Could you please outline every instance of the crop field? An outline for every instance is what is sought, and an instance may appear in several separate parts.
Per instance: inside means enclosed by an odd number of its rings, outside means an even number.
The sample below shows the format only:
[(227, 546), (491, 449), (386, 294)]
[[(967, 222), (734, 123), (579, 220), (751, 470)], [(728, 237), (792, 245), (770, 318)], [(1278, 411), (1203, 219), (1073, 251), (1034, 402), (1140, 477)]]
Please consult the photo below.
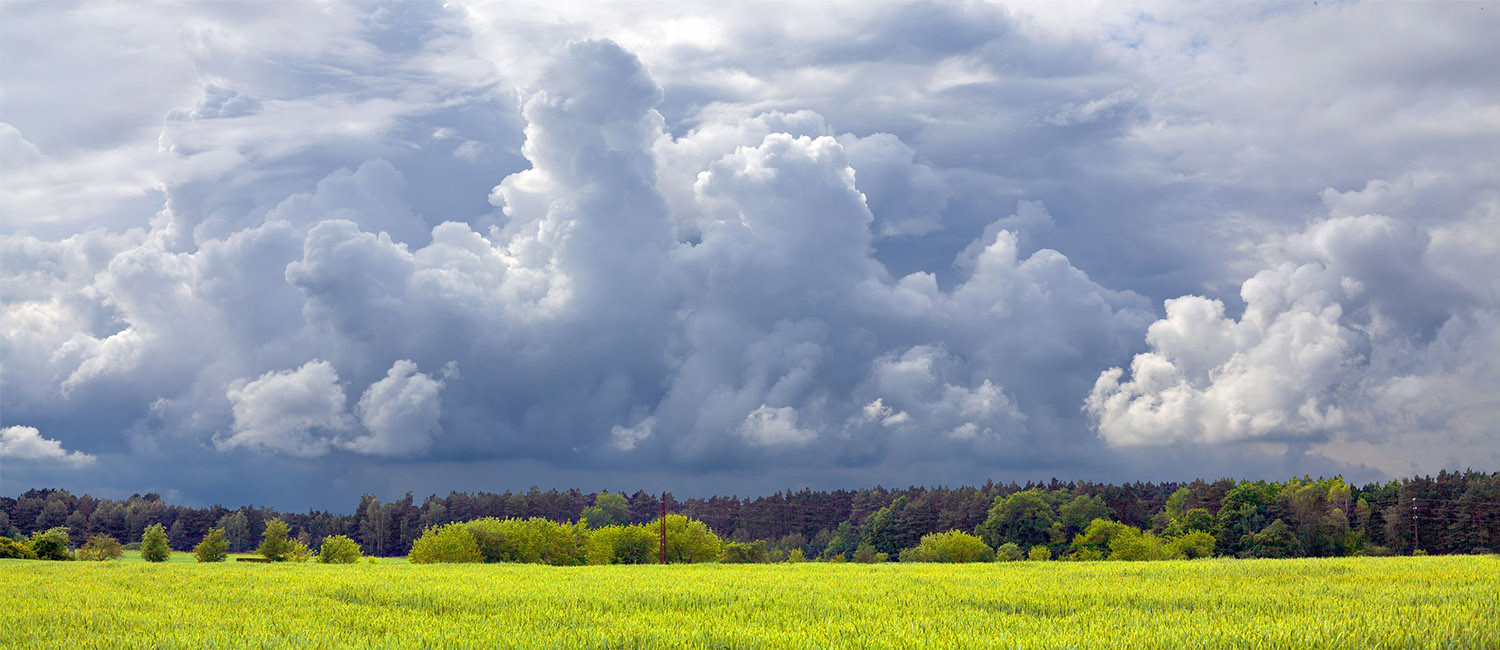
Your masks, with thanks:
[(1500, 558), (1453, 556), (1447, 557), (1152, 562), (1026, 562), (960, 565), (908, 564), (651, 565), (560, 568), (530, 565), (450, 565), (184, 564), (0, 561), (0, 648), (664, 647), (765, 648), (910, 647), (1154, 647), (1493, 648), (1500, 644)]

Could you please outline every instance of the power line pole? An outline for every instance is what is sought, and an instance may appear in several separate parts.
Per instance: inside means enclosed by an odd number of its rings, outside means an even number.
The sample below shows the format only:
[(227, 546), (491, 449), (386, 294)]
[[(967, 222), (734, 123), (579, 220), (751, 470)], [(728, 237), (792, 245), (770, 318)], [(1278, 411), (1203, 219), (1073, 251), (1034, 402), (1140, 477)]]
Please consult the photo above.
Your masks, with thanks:
[(659, 548), (659, 563), (663, 565), (667, 563), (666, 558), (667, 532), (666, 523), (666, 503), (667, 493), (663, 492), (660, 504), (660, 525)]

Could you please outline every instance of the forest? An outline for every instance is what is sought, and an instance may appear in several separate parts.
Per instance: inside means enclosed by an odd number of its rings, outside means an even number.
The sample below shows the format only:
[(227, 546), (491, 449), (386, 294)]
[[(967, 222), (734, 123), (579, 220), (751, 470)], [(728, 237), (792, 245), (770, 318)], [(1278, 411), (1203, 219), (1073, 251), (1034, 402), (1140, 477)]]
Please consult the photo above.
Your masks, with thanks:
[(671, 494), (547, 491), (434, 495), (417, 502), (412, 493), (386, 504), (367, 493), (349, 514), (317, 511), (294, 513), (253, 506), (195, 508), (165, 503), (158, 494), (133, 495), (123, 500), (101, 499), (57, 489), (32, 489), (15, 498), (0, 497), (0, 533), (17, 540), (62, 527), (75, 547), (96, 535), (138, 541), (149, 526), (161, 525), (174, 550), (191, 550), (213, 529), (222, 530), (230, 552), (250, 552), (260, 544), (268, 522), (284, 521), (292, 538), (314, 549), (330, 536), (344, 535), (356, 541), (367, 556), (406, 556), (424, 532), (463, 522), (474, 531), (538, 520), (628, 531), (668, 513), (676, 526), (701, 524), (726, 542), (724, 560), (772, 561), (791, 557), (839, 561), (922, 560), (922, 549), (978, 537), (991, 552), (1040, 554), (1065, 559), (1163, 559), (1169, 557), (1316, 557), (1378, 555), (1491, 553), (1500, 543), (1500, 473), (1448, 472), (1356, 487), (1339, 478), (1296, 478), (1281, 482), (1221, 480), (1113, 485), (1087, 482), (990, 483), (977, 487), (926, 487), (788, 491), (760, 497), (674, 498)]

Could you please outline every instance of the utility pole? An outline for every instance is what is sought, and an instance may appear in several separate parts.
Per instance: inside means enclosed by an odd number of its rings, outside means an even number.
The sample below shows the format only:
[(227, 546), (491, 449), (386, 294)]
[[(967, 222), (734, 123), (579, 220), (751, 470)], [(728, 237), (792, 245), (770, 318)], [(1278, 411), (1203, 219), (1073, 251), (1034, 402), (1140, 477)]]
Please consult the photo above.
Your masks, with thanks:
[(666, 505), (666, 501), (667, 493), (663, 492), (660, 504), (660, 525), (659, 548), (659, 563), (663, 565), (667, 564), (666, 555), (667, 536), (666, 517), (667, 512)]

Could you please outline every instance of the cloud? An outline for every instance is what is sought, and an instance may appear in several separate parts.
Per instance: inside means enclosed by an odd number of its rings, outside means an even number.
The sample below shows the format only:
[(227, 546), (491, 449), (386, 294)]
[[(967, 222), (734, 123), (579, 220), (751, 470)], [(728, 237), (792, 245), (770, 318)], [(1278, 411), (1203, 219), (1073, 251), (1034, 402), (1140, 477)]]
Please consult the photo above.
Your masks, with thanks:
[[(0, 206), (0, 387), (5, 415), (113, 461), (95, 484), (139, 492), (142, 476), (229, 501), (260, 488), (225, 486), (220, 475), (267, 470), (320, 496), (399, 479), (445, 491), (457, 463), (475, 480), (552, 476), (693, 478), (699, 486), (756, 475), (764, 490), (802, 482), (925, 482), (1061, 476), (1153, 480), (1189, 467), (1206, 474), (1337, 471), (1374, 477), (1494, 459), (1496, 304), (1496, 92), (1487, 75), (1495, 13), (1448, 5), (1285, 6), (1272, 11), (1124, 2), (1084, 13), (1052, 3), (946, 6), (838, 2), (768, 10), (763, 3), (616, 9), (574, 2), (336, 3), (266, 12), (215, 4), (173, 9), (26, 5), (0, 24), (7, 106), (0, 147), (7, 178)], [(27, 467), (24, 480), (54, 481), (46, 470)], [(146, 79), (124, 93), (117, 79)]]
[(41, 437), (39, 430), (35, 427), (14, 425), (0, 429), (0, 457), (8, 459), (58, 463), (74, 467), (86, 467), (94, 464), (96, 460), (94, 456), (77, 451), (65, 451), (59, 441)]
[(1453, 259), (1470, 259), (1497, 246), (1493, 229), (1481, 235), (1476, 227), (1496, 221), (1493, 211), (1470, 224), (1473, 237), (1461, 243), (1406, 222), (1382, 216), (1338, 217), (1314, 224), (1285, 243), (1287, 260), (1254, 275), (1242, 285), (1243, 313), (1237, 320), (1226, 315), (1224, 303), (1194, 295), (1166, 301), (1166, 318), (1151, 325), (1145, 338), (1151, 350), (1135, 356), (1128, 373), (1117, 367), (1101, 374), (1085, 404), (1102, 437), (1113, 445), (1270, 441), (1318, 443), (1323, 453), (1405, 472), (1400, 459), (1371, 457), (1368, 445), (1428, 446), (1421, 456), (1445, 459), (1483, 450), (1484, 429), (1500, 415), (1500, 402), (1493, 398), (1497, 377), (1482, 360), (1494, 354), (1500, 304), (1490, 282), (1481, 274), (1444, 272)]
[[(347, 411), (346, 398), (337, 373), (327, 361), (313, 360), (294, 370), (269, 372), (256, 379), (228, 389), (226, 395), (232, 406), (234, 423), (231, 435), (216, 444), (222, 449), (247, 448), (258, 451), (274, 452), (301, 457), (313, 457), (325, 454), (331, 448), (333, 435), (350, 429), (354, 423)], [(385, 450), (377, 442), (364, 442), (367, 448)], [(392, 392), (388, 385), (378, 393)], [(380, 420), (384, 414), (376, 413), (374, 419)], [(380, 440), (379, 432), (373, 440)]]
[(404, 456), (419, 455), (430, 449), (434, 437), (441, 433), (440, 418), (442, 414), (441, 393), (445, 383), (418, 371), (415, 363), (405, 359), (395, 362), (384, 378), (370, 385), (361, 397), (356, 408), (360, 422), (371, 434), (354, 438), (342, 445), (359, 453), (389, 456)]

